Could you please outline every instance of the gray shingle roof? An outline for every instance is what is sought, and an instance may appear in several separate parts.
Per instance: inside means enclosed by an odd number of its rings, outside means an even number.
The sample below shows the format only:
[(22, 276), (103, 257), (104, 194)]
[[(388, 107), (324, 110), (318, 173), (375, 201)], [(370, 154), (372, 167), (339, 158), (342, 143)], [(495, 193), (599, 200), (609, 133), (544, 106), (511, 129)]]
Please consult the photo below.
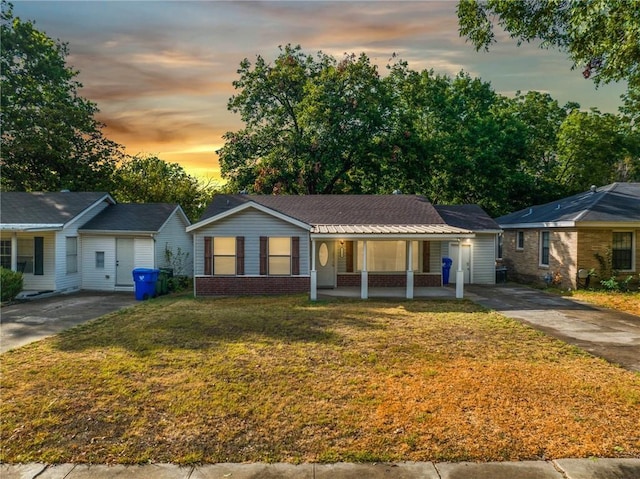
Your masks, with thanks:
[(505, 228), (511, 225), (536, 225), (547, 223), (606, 222), (640, 222), (640, 183), (614, 183), (602, 187), (538, 206), (534, 206), (497, 218), (496, 222)]
[(85, 232), (111, 231), (132, 232), (145, 232), (154, 233), (159, 231), (162, 226), (178, 206), (176, 204), (158, 203), (151, 203), (147, 204), (139, 203), (131, 203), (127, 204), (119, 204), (111, 205), (97, 216), (78, 229)]
[(4, 225), (18, 224), (23, 225), (33, 224), (44, 225), (63, 225), (73, 219), (95, 203), (104, 198), (110, 198), (108, 193), (102, 192), (2, 192), (0, 196), (0, 222)]
[(403, 225), (446, 224), (433, 206), (423, 197), (415, 195), (310, 195), (304, 196), (282, 195), (275, 196), (247, 195), (217, 195), (200, 220), (215, 216), (242, 204), (251, 201), (310, 225)]
[(309, 195), (305, 196), (285, 195), (276, 196), (246, 195), (217, 195), (199, 221), (205, 221), (249, 202), (255, 203), (311, 226), (311, 233), (330, 234), (468, 234), (475, 230), (498, 230), (499, 226), (477, 205), (467, 205), (451, 207), (435, 207), (423, 197), (418, 195)]
[(465, 205), (435, 205), (436, 210), (447, 224), (460, 228), (476, 231), (495, 231), (500, 230), (500, 226), (479, 206), (474, 204), (467, 204)]

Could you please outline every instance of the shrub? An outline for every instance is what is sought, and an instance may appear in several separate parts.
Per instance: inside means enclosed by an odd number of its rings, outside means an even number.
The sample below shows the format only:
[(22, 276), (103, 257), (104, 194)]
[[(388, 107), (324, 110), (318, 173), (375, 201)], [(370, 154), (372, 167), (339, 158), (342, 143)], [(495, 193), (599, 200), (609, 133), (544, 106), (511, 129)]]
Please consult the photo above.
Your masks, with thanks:
[(9, 301), (14, 299), (23, 289), (23, 277), (22, 273), (13, 271), (5, 268), (0, 268), (0, 291), (1, 301)]

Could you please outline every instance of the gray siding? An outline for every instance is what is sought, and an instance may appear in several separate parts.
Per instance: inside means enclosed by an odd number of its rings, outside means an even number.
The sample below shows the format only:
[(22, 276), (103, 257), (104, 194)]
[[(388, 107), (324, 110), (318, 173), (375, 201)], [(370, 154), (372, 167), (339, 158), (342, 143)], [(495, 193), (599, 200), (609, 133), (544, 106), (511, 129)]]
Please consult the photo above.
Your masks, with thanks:
[(292, 224), (252, 208), (249, 208), (214, 223), (201, 228), (195, 231), (194, 271), (195, 275), (204, 275), (204, 236), (227, 236), (232, 237), (243, 236), (245, 240), (245, 276), (259, 275), (259, 236), (282, 237), (291, 237), (296, 236), (300, 237), (300, 275), (309, 275), (310, 249), (309, 235), (307, 231)]
[(180, 272), (176, 271), (176, 274), (191, 276), (193, 275), (193, 242), (191, 233), (186, 233), (186, 228), (188, 224), (176, 210), (160, 231), (156, 237), (156, 253), (155, 263), (157, 267), (173, 267), (166, 261), (166, 249), (172, 250), (174, 256), (178, 254), (178, 248), (182, 255), (189, 254), (184, 263), (185, 270)]

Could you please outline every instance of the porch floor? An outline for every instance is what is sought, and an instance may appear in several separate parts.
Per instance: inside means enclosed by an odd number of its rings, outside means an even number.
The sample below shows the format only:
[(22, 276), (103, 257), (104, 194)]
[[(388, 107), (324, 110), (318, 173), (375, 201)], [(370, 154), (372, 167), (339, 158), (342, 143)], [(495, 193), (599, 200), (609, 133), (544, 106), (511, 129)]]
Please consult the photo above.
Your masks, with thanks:
[[(443, 287), (418, 287), (414, 288), (414, 299), (425, 298), (450, 299), (455, 299), (455, 285)], [(317, 289), (318, 298), (328, 297), (360, 298), (361, 291), (360, 287), (341, 287), (333, 289)], [(387, 288), (368, 288), (368, 298), (399, 298), (406, 299), (406, 288), (402, 287), (391, 287)]]

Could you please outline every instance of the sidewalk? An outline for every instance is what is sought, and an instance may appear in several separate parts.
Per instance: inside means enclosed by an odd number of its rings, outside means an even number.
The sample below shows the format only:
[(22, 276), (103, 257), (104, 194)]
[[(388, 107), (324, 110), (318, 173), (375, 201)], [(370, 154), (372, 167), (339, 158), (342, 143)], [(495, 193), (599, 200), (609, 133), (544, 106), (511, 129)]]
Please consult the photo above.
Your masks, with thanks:
[(198, 466), (179, 466), (171, 464), (157, 464), (140, 466), (67, 464), (48, 466), (42, 464), (0, 465), (0, 478), (5, 479), (130, 479), (273, 479), (279, 478), (294, 479), (378, 479), (382, 478), (397, 479), (634, 479), (640, 478), (640, 459), (594, 459), (560, 459), (552, 461), (532, 461), (497, 463), (446, 463), (414, 462), (367, 464), (304, 464), (300, 465), (255, 463), (249, 464), (218, 464)]

